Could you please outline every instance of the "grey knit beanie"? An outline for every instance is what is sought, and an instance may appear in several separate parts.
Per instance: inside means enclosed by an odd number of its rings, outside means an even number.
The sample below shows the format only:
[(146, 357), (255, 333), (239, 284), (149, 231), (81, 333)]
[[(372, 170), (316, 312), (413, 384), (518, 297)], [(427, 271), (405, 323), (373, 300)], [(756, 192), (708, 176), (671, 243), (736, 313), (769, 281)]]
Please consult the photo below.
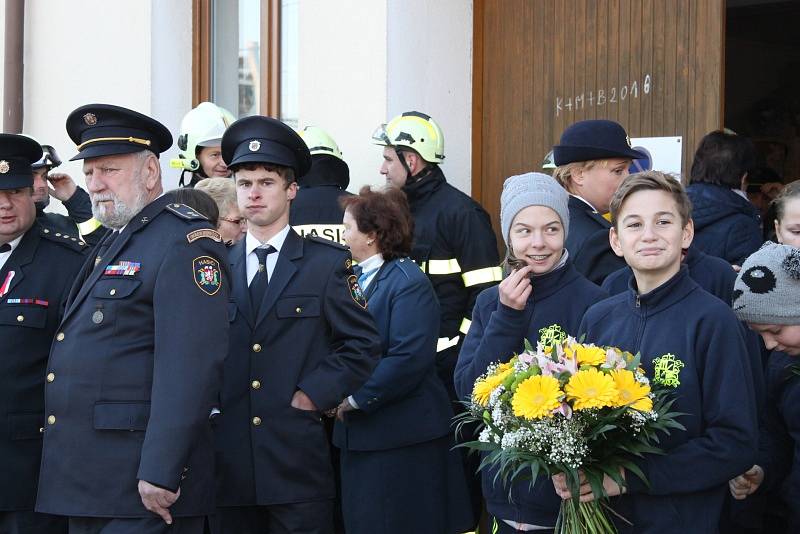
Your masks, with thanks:
[(790, 246), (767, 242), (761, 248), (746, 259), (735, 281), (732, 306), (739, 319), (747, 322), (759, 324), (792, 325), (800, 324), (800, 266), (800, 250)]
[(568, 236), (569, 224), (568, 193), (550, 176), (545, 174), (533, 172), (510, 177), (504, 183), (500, 199), (500, 220), (503, 240), (508, 244), (510, 228), (514, 217), (523, 209), (529, 206), (544, 206), (553, 209), (560, 217), (564, 230), (564, 239)]

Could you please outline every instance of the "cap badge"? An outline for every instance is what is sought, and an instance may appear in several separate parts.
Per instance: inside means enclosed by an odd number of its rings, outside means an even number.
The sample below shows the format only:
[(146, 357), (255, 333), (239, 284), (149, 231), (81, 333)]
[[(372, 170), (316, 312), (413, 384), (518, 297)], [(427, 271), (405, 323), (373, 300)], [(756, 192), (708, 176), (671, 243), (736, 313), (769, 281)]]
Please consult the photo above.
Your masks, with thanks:
[(251, 140), (249, 144), (249, 150), (253, 152), (255, 152), (259, 150), (261, 146), (261, 143), (257, 140)]
[(96, 116), (92, 113), (87, 113), (83, 115), (83, 119), (86, 125), (90, 126), (94, 126), (97, 122), (97, 120)]
[(631, 142), (630, 137), (626, 136), (626, 141), (629, 148), (632, 148), (632, 146)]
[(5, 174), (9, 172), (10, 168), (10, 167), (9, 163), (5, 160), (0, 160), (0, 174)]

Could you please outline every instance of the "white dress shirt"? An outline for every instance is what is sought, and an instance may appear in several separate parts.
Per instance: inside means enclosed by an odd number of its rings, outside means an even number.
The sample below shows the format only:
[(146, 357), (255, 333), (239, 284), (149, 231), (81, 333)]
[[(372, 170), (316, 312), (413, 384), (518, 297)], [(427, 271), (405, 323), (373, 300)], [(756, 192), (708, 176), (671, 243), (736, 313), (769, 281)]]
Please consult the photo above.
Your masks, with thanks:
[(270, 245), (277, 251), (267, 255), (266, 259), (267, 279), (270, 280), (276, 265), (281, 248), (290, 230), (288, 223), (283, 229), (265, 243), (260, 242), (248, 229), (245, 239), (246, 259), (246, 271), (248, 287), (258, 270), (258, 258), (254, 249)]
[[(11, 249), (6, 252), (0, 253), (0, 269), (2, 269), (6, 262), (20, 242), (24, 234), (19, 236), (10, 242)], [(2, 284), (2, 280), (0, 280), (0, 284)]]
[(365, 291), (367, 287), (371, 284), (384, 262), (382, 254), (378, 253), (357, 264), (361, 269), (361, 273), (371, 273), (362, 281), (359, 277), (359, 284), (361, 289)]

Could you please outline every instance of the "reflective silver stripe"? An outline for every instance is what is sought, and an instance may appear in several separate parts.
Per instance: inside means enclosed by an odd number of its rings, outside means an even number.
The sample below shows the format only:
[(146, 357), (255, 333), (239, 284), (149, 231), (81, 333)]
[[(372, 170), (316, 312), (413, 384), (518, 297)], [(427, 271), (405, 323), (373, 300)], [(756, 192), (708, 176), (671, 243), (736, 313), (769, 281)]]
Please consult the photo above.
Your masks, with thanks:
[(344, 224), (306, 224), (293, 226), (293, 229), (302, 236), (314, 236), (324, 238), (345, 245), (344, 234)]
[(437, 352), (441, 352), (458, 344), (460, 336), (456, 336), (452, 338), (443, 337), (438, 339), (437, 344)]
[(466, 272), (462, 276), (465, 287), (468, 287), (481, 284), (498, 281), (498, 282), (502, 280), (502, 267), (487, 267)]
[(462, 334), (466, 335), (471, 325), (471, 320), (464, 318), (461, 323), (460, 326), (459, 330)]
[(425, 272), (432, 275), (444, 275), (460, 273), (461, 269), (457, 259), (453, 258), (454, 259), (436, 260), (430, 260), (427, 262), (423, 262), (422, 267)]

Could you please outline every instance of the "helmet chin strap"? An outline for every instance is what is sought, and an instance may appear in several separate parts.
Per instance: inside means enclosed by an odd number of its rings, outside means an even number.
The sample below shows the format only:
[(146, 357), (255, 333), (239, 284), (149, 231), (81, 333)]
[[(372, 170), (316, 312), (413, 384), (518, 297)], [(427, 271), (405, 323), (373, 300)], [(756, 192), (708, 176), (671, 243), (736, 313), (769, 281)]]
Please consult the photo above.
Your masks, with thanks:
[(425, 176), (430, 173), (430, 165), (425, 167), (423, 170), (415, 175), (412, 174), (411, 170), (406, 161), (403, 155), (405, 151), (403, 151), (395, 147), (395, 152), (402, 166), (406, 172), (406, 185), (411, 185), (419, 181)]

